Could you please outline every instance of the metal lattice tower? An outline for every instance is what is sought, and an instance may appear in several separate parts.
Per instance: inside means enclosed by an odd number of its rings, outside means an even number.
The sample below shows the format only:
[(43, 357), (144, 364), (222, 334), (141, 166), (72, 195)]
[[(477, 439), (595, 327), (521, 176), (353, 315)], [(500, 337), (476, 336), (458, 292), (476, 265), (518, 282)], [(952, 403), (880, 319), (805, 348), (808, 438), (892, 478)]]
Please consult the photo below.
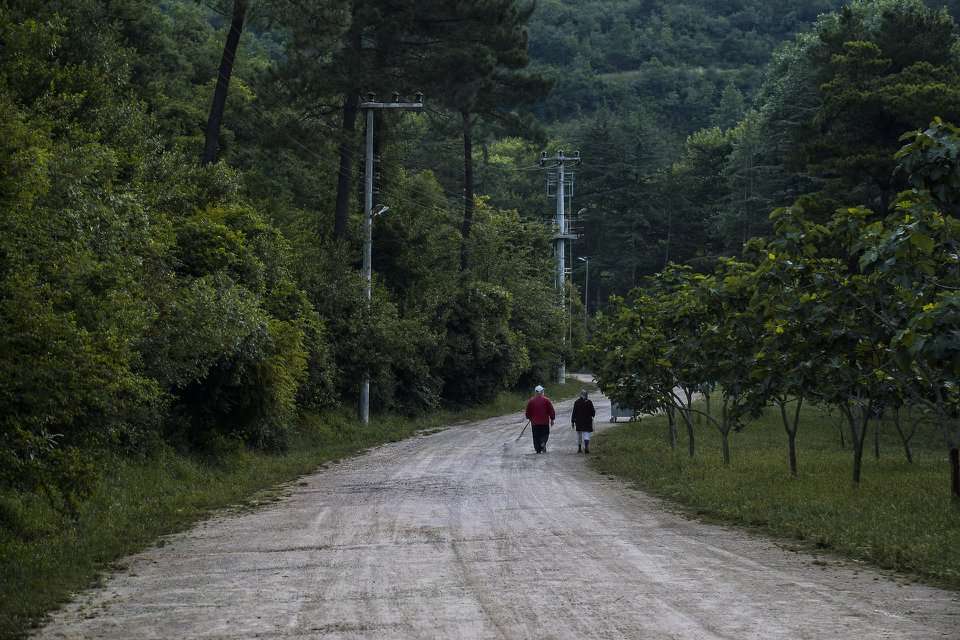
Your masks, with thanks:
[[(547, 193), (556, 197), (556, 215), (553, 222), (553, 239), (557, 263), (556, 268), (556, 283), (558, 290), (560, 307), (566, 312), (565, 297), (567, 276), (570, 271), (567, 266), (567, 244), (578, 238), (566, 210), (571, 208), (575, 179), (574, 173), (566, 171), (568, 164), (578, 167), (581, 163), (579, 150), (572, 156), (568, 156), (560, 149), (553, 158), (548, 158), (546, 152), (541, 153), (540, 165), (544, 167), (549, 166), (557, 171), (548, 173), (547, 184)], [(561, 385), (566, 381), (565, 360), (561, 357), (558, 369), (557, 380)], [(566, 322), (561, 334), (561, 343), (565, 344), (567, 340)]]

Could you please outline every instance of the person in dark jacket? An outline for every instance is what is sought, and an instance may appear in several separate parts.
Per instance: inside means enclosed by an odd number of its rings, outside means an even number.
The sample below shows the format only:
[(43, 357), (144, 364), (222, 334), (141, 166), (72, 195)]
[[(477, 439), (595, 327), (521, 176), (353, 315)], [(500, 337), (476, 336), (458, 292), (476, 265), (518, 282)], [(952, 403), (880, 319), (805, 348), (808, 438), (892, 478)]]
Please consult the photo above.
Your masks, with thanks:
[(549, 399), (545, 397), (543, 387), (537, 384), (534, 397), (530, 398), (526, 406), (525, 416), (530, 421), (534, 447), (538, 454), (546, 451), (546, 444), (549, 437), (549, 431), (555, 420), (555, 410)]
[(580, 391), (580, 396), (575, 402), (571, 418), (572, 424), (572, 428), (576, 429), (578, 438), (578, 454), (582, 451), (588, 454), (590, 438), (593, 431), (593, 420), (595, 416), (595, 409), (592, 401), (588, 399), (588, 392), (584, 389)]

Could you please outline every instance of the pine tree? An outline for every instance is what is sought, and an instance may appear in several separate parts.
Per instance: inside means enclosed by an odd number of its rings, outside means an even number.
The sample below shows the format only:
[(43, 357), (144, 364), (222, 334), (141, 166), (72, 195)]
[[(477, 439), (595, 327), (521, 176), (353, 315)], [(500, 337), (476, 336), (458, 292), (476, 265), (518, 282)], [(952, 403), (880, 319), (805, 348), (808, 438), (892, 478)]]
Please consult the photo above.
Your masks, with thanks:
[(521, 71), (529, 64), (526, 25), (534, 9), (534, 4), (523, 4), (514, 0), (451, 1), (445, 0), (418, 3), (418, 30), (430, 43), (424, 68), (434, 80), (430, 86), (438, 101), (459, 116), (463, 143), (463, 205), (461, 267), (465, 271), (469, 266), (469, 240), (473, 223), (474, 201), (473, 135), (476, 124), (481, 119), (497, 122), (510, 127), (519, 127), (523, 120), (509, 109), (521, 104), (530, 104), (545, 95), (550, 84), (540, 76)]
[(742, 93), (733, 82), (728, 82), (725, 86), (722, 93), (720, 102), (712, 118), (714, 126), (718, 127), (724, 130), (734, 128), (743, 116), (745, 111), (745, 99)]

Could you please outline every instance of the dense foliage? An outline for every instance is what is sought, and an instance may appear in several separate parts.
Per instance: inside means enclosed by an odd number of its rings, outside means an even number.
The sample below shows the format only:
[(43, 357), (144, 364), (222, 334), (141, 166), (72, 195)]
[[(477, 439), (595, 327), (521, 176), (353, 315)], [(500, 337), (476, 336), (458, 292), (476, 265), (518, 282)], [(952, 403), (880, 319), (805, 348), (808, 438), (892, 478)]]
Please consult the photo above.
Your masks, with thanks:
[(676, 2), (653, 0), (601, 1), (546, 0), (540, 3), (531, 27), (531, 54), (535, 61), (557, 75), (558, 85), (543, 109), (550, 118), (568, 119), (582, 112), (593, 112), (604, 105), (633, 112), (635, 105), (649, 106), (672, 133), (681, 133), (709, 125), (711, 118), (721, 117), (720, 102), (726, 88), (750, 95), (757, 89), (772, 50), (824, 13), (841, 6), (836, 0), (736, 0), (720, 2), (705, 0), (683, 0)]
[[(671, 444), (676, 444), (675, 414), (691, 423), (690, 393), (682, 398), (678, 390), (696, 389), (721, 396), (719, 415), (705, 415), (721, 431), (724, 460), (730, 462), (727, 435), (770, 403), (778, 406), (788, 438), (790, 471), (797, 474), (796, 438), (800, 405), (807, 399), (836, 408), (846, 418), (853, 447), (853, 480), (859, 484), (866, 435), (882, 414), (898, 415), (903, 406), (919, 407), (934, 418), (950, 453), (953, 493), (960, 498), (960, 342), (957, 335), (958, 247), (960, 221), (949, 212), (958, 191), (943, 185), (960, 170), (958, 129), (937, 120), (925, 131), (906, 137), (909, 142), (898, 154), (901, 170), (915, 186), (900, 193), (886, 212), (859, 206), (838, 208), (825, 222), (812, 217), (799, 203), (774, 213), (772, 236), (749, 242), (746, 262), (721, 261), (712, 273), (704, 275), (672, 266), (647, 289), (619, 302), (612, 313), (601, 316), (591, 349), (601, 385), (617, 402), (665, 411), (669, 419)], [(899, 431), (909, 460), (911, 432)], [(690, 430), (690, 456), (695, 455)]]
[[(356, 133), (343, 126), (341, 105), (363, 89), (384, 88), (366, 79), (391, 68), (396, 88), (424, 89), (418, 51), (389, 46), (401, 39), (438, 39), (427, 53), (449, 67), (431, 80), (465, 96), (480, 91), (484, 97), (431, 108), (439, 122), (465, 110), (483, 116), (499, 108), (485, 90), (525, 66), (525, 47), (508, 54), (504, 43), (519, 36), (530, 12), (513, 3), (319, 3), (309, 10), (278, 0), (197, 3), (190, 0), (87, 0), (63, 2), (20, 0), (0, 7), (0, 354), (0, 488), (41, 492), (59, 509), (72, 512), (113, 456), (148, 455), (164, 444), (211, 453), (238, 445), (282, 450), (303, 414), (354, 404), (363, 372), (371, 372), (373, 410), (408, 414), (487, 400), (500, 390), (543, 378), (559, 357), (560, 310), (554, 309), (548, 232), (508, 209), (477, 202), (468, 236), (459, 209), (463, 198), (451, 197), (427, 165), (403, 169), (406, 146), (434, 136), (434, 125), (412, 116), (381, 119), (379, 199), (390, 205), (390, 214), (375, 221), (374, 302), (366, 305), (360, 275), (360, 200), (352, 164), (344, 177), (336, 159), (342, 147), (356, 149)], [(471, 76), (452, 64), (450, 46), (493, 15), (504, 16), (490, 58)], [(387, 31), (379, 11), (416, 11)], [(336, 230), (338, 194), (347, 193), (345, 226)], [(462, 31), (446, 33), (437, 26), (452, 18)], [(218, 115), (214, 90), (227, 92)], [(371, 41), (389, 58), (372, 59)], [(473, 258), (467, 269), (458, 258), (467, 249)], [(362, 74), (344, 77), (351, 64)], [(504, 89), (500, 108), (512, 101)]]
[[(869, 174), (877, 187), (870, 196), (857, 192), (857, 200), (882, 209), (903, 185), (890, 178), (899, 134), (924, 126), (935, 116), (956, 120), (956, 55), (951, 50), (955, 27), (942, 5), (957, 15), (958, 4), (938, 0), (873, 2), (818, 2), (740, 0), (732, 2), (638, 0), (634, 2), (543, 2), (531, 23), (531, 57), (556, 86), (540, 112), (566, 147), (580, 149), (585, 162), (578, 175), (577, 209), (585, 206), (584, 240), (577, 253), (592, 256), (591, 308), (602, 307), (610, 293), (623, 294), (672, 261), (708, 270), (720, 255), (735, 256), (749, 237), (770, 233), (769, 212), (807, 193), (822, 192), (830, 196), (867, 185), (857, 177)], [(543, 187), (539, 174), (529, 190)], [(584, 282), (581, 264), (574, 279)], [(827, 213), (839, 202), (823, 203)], [(550, 206), (541, 199), (540, 212)]]
[[(923, 408), (938, 424), (950, 455), (953, 494), (960, 497), (960, 371), (957, 367), (957, 264), (958, 132), (947, 120), (959, 120), (960, 62), (956, 24), (946, 10), (932, 10), (918, 0), (856, 0), (838, 12), (821, 16), (812, 29), (778, 51), (753, 109), (732, 129), (711, 128), (689, 136), (679, 161), (654, 179), (670, 213), (684, 220), (694, 239), (662, 259), (687, 262), (683, 267), (671, 265), (627, 299), (616, 299), (614, 308), (599, 321), (592, 349), (603, 387), (623, 403), (665, 411), (673, 445), (677, 442), (675, 416), (691, 422), (690, 390), (720, 395), (720, 413), (706, 418), (720, 430), (725, 462), (730, 460), (727, 435), (768, 404), (777, 405), (787, 436), (791, 473), (797, 474), (796, 438), (801, 405), (811, 400), (836, 408), (846, 419), (853, 448), (853, 478), (858, 484), (866, 435), (881, 414), (898, 416), (902, 407)], [(899, 430), (909, 459), (912, 430)], [(693, 431), (689, 429), (689, 454), (694, 455)], [(736, 252), (745, 262), (721, 257)]]

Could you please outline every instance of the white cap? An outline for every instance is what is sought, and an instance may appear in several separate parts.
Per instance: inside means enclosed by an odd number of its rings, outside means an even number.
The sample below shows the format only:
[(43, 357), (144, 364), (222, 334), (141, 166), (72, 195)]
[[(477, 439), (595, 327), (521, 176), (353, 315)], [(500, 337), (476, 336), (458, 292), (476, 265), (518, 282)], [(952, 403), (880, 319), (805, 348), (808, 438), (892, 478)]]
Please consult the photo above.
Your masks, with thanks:
[(541, 385), (537, 385), (535, 388), (535, 392), (540, 393), (544, 392), (544, 387)]

